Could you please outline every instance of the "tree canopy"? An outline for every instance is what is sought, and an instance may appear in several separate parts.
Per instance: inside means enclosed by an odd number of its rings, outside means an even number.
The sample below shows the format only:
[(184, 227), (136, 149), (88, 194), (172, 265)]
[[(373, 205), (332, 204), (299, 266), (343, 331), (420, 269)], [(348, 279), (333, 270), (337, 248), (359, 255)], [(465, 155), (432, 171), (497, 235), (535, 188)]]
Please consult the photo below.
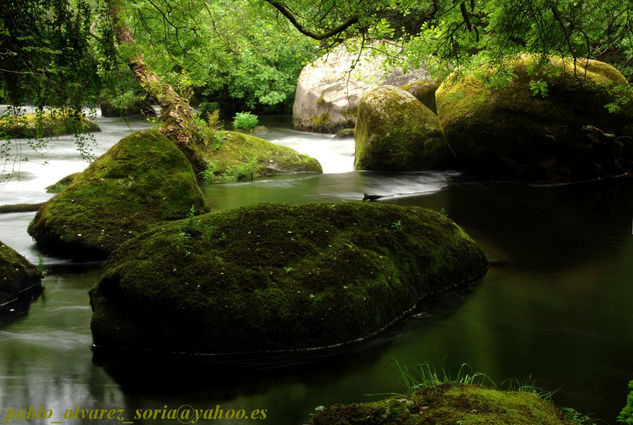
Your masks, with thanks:
[[(292, 101), (296, 78), (302, 66), (316, 56), (319, 49), (325, 49), (351, 36), (385, 40), (402, 48), (402, 55), (392, 56), (393, 64), (430, 67), (439, 72), (449, 70), (458, 65), (480, 64), (511, 54), (529, 52), (580, 58), (597, 58), (614, 64), (630, 79), (633, 75), (633, 4), (617, 0), (428, 0), (313, 1), (301, 0), (128, 0), (119, 2), (124, 13), (121, 19), (130, 27), (136, 49), (143, 52), (147, 64), (180, 94), (195, 94), (202, 97), (222, 96), (235, 102), (241, 108), (269, 108)], [(95, 102), (99, 95), (125, 101), (141, 95), (138, 86), (127, 69), (126, 60), (132, 53), (125, 47), (116, 45), (109, 15), (111, 0), (24, 0), (19, 2), (4, 2), (0, 7), (0, 53), (3, 65), (0, 71), (3, 100), (8, 103), (62, 104)]]

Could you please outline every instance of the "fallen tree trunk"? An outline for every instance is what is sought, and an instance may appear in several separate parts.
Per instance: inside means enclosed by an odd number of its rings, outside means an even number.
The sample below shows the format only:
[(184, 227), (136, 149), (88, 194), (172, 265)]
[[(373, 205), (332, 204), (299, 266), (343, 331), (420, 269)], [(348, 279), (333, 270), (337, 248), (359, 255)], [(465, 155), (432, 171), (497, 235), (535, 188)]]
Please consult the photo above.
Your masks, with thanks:
[(46, 203), (44, 201), (43, 203), (29, 204), (16, 204), (0, 205), (0, 214), (5, 213), (31, 212), (39, 211), (37, 210), (41, 207)]

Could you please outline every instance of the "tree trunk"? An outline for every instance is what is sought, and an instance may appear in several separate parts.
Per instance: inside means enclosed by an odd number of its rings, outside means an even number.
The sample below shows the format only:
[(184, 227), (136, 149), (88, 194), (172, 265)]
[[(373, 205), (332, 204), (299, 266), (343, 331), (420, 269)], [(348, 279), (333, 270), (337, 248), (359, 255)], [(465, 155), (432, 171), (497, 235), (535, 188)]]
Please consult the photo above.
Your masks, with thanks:
[[(145, 62), (143, 54), (136, 51), (128, 60), (128, 64), (134, 76), (141, 86), (158, 104), (161, 108), (160, 125), (159, 131), (174, 143), (188, 158), (197, 174), (207, 168), (201, 153), (202, 141), (198, 135), (191, 108), (187, 101), (181, 98), (170, 85), (163, 82), (150, 68)], [(128, 45), (134, 48), (134, 41), (129, 27), (122, 18), (123, 14), (122, 0), (109, 0), (108, 3), (113, 32), (117, 42), (121, 46)]]

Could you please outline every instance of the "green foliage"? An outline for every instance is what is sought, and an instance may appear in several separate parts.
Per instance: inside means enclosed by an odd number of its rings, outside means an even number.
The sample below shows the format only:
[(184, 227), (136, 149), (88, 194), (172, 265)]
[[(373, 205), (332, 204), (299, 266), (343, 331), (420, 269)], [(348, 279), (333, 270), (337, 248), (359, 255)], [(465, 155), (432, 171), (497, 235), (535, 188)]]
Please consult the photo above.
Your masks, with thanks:
[(605, 105), (605, 108), (611, 113), (619, 113), (622, 109), (625, 106), (631, 102), (631, 98), (633, 98), (633, 86), (629, 85), (618, 85), (613, 87), (610, 91), (610, 95), (612, 95), (614, 99), (613, 101)]
[(562, 407), (561, 410), (565, 418), (566, 418), (576, 425), (596, 425), (595, 421), (588, 415), (583, 414), (572, 408), (568, 407)]
[(250, 112), (240, 112), (235, 115), (233, 123), (235, 129), (238, 130), (251, 131), (257, 126), (258, 122), (258, 117)]
[(128, 20), (135, 33), (135, 42), (147, 61), (158, 74), (182, 94), (194, 92), (210, 99), (229, 98), (243, 108), (254, 109), (258, 107), (274, 108), (278, 105), (289, 104), (293, 101), (297, 78), (304, 64), (315, 58), (316, 42), (301, 35), (285, 19), (280, 19), (269, 5), (247, 0), (223, 0), (215, 1), (189, 0), (177, 2), (162, 0), (138, 0), (128, 11)]
[(217, 102), (211, 102), (205, 101), (200, 104), (200, 109), (199, 114), (205, 121), (208, 120), (210, 114), (216, 113), (216, 117), (218, 116), (220, 109), (220, 104)]
[(207, 162), (207, 168), (203, 171), (202, 176), (202, 177), (205, 182), (210, 184), (214, 182), (214, 178), (215, 176), (214, 172), (216, 167), (214, 163), (212, 162)]
[(633, 380), (629, 382), (628, 387), (629, 391), (630, 391), (628, 395), (626, 404), (619, 414), (617, 420), (622, 423), (629, 425), (633, 424)]
[(529, 83), (529, 87), (531, 91), (533, 96), (539, 96), (543, 98), (547, 97), (548, 87), (548, 85), (546, 81), (540, 80), (531, 80)]
[(243, 163), (236, 164), (228, 166), (225, 170), (222, 177), (223, 180), (228, 182), (245, 181), (250, 181), (254, 179), (258, 172), (259, 164), (258, 157), (254, 157)]
[(3, 102), (18, 105), (30, 103), (40, 106), (71, 106), (77, 109), (85, 103), (94, 103), (97, 86), (97, 80), (94, 73), (94, 60), (89, 43), (89, 29), (92, 15), (91, 0), (21, 0), (0, 2), (0, 59), (2, 64), (0, 71), (0, 87), (2, 88)]

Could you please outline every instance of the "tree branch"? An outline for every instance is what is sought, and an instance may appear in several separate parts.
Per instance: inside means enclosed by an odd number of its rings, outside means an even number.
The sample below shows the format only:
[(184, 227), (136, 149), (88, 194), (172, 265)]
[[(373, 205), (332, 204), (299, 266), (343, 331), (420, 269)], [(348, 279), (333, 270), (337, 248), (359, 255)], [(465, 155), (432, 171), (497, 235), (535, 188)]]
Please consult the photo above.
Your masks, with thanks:
[(301, 24), (289, 8), (285, 5), (275, 0), (263, 0), (265, 1), (274, 7), (292, 23), (298, 31), (307, 36), (316, 40), (323, 40), (331, 37), (344, 31), (351, 26), (358, 23), (358, 16), (353, 16), (343, 23), (335, 27), (321, 33), (317, 33), (308, 29)]

